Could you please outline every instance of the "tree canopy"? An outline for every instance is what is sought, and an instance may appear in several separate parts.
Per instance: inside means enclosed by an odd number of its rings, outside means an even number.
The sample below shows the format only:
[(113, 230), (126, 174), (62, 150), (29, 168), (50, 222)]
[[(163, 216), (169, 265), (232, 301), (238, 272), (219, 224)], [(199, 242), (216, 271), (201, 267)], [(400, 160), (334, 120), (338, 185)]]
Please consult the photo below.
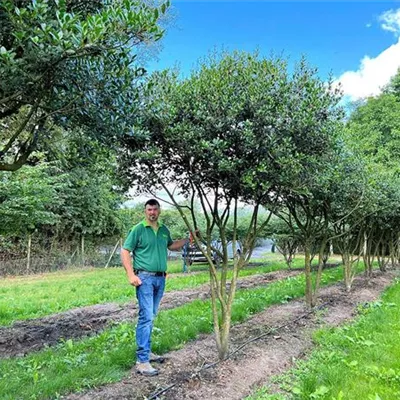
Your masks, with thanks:
[(134, 112), (138, 98), (137, 80), (146, 71), (134, 62), (140, 45), (160, 39), (163, 33), (160, 21), (168, 6), (168, 2), (156, 5), (140, 0), (89, 1), (63, 0), (46, 1), (6, 0), (0, 4), (0, 170), (14, 171), (23, 166), (36, 148), (42, 146), (54, 136), (54, 124), (70, 128), (85, 127), (87, 133), (110, 143), (122, 132), (130, 129), (129, 118)]

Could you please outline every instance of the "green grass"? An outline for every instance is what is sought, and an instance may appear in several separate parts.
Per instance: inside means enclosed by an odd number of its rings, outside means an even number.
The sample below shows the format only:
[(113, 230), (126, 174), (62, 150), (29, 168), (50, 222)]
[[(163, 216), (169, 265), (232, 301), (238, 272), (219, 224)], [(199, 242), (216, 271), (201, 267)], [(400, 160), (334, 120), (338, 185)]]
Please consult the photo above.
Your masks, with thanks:
[(396, 400), (400, 398), (400, 282), (398, 281), (383, 294), (380, 300), (363, 307), (359, 307), (359, 316), (356, 322), (339, 328), (319, 330), (315, 335), (317, 347), (308, 360), (298, 362), (297, 367), (276, 380), (287, 393), (279, 395), (269, 395), (267, 387), (262, 389), (251, 397), (251, 399), (266, 400), (288, 399), (293, 400), (319, 399), (324, 400)]
[[(57, 398), (61, 394), (120, 380), (135, 361), (135, 342), (133, 325), (125, 323), (109, 329), (96, 336), (75, 341), (68, 340), (57, 347), (31, 354), (24, 358), (4, 360), (0, 361), (0, 394), (0, 398), (6, 400)], [(155, 351), (161, 354), (181, 347), (201, 333), (208, 333), (212, 331), (212, 321), (209, 301), (201, 301), (197, 300), (178, 308), (161, 312), (155, 322), (153, 343)], [(258, 312), (273, 304), (287, 302), (289, 299), (304, 296), (304, 276), (302, 275), (275, 282), (265, 287), (238, 291), (233, 308), (232, 321), (236, 323), (243, 321)], [(339, 269), (334, 269), (324, 272), (322, 283), (324, 285), (340, 280), (343, 272)]]
[[(0, 326), (11, 325), (14, 321), (41, 317), (79, 307), (110, 302), (124, 303), (134, 300), (134, 288), (128, 284), (124, 268), (115, 268), (101, 269), (97, 268), (61, 271), (31, 276), (25, 276), (0, 280)], [(181, 272), (182, 264), (180, 260), (169, 262), (168, 268), (170, 272), (167, 282), (166, 291), (178, 290), (195, 287), (206, 283), (210, 280), (207, 265), (196, 265), (197, 269), (203, 272), (181, 276), (173, 276), (177, 272)], [(259, 273), (264, 273), (286, 268), (283, 262), (272, 262), (263, 266), (241, 271), (241, 277)], [(300, 257), (296, 262), (300, 265), (302, 261)]]

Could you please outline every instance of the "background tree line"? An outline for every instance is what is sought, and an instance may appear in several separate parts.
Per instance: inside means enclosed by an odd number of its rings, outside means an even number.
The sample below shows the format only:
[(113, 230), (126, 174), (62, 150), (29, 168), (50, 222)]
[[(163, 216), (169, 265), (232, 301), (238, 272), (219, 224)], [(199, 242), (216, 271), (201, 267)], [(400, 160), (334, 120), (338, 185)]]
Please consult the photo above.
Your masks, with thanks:
[(122, 201), (119, 179), (116, 175), (116, 151), (119, 137), (131, 131), (130, 120), (138, 103), (144, 72), (144, 58), (150, 53), (150, 49), (162, 36), (169, 2), (149, 2), (125, 0), (107, 1), (43, 0), (5, 0), (0, 3), (0, 218), (1, 252), (18, 256), (28, 251), (32, 240), (39, 242), (45, 253), (61, 247), (69, 252), (79, 241), (82, 254), (85, 246), (84, 237), (92, 241), (121, 235), (121, 222), (117, 211)]

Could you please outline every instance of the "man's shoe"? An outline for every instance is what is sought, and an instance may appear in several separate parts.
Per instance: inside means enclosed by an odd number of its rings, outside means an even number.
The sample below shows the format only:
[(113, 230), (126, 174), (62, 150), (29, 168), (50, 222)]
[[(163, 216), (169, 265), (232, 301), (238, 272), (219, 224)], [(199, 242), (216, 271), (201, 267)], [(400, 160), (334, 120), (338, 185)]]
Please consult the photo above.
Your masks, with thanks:
[(136, 365), (136, 372), (139, 374), (146, 376), (154, 376), (158, 375), (159, 371), (151, 366), (152, 365), (148, 362), (140, 363), (142, 362), (137, 362)]
[(153, 353), (150, 353), (150, 362), (163, 363), (165, 361), (165, 357), (163, 357)]

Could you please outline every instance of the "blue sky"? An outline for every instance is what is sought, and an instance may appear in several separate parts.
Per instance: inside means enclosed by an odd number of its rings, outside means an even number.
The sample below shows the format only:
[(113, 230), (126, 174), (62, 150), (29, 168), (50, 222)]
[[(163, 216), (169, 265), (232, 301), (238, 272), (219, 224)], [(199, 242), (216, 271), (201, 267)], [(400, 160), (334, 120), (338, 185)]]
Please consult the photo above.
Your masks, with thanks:
[[(166, 33), (162, 43), (163, 49), (158, 55), (158, 60), (154, 60), (148, 65), (149, 71), (179, 66), (183, 76), (188, 76), (200, 58), (204, 57), (215, 48), (219, 49), (252, 51), (258, 49), (262, 55), (268, 57), (272, 51), (278, 54), (283, 53), (293, 63), (305, 54), (310, 64), (318, 68), (321, 78), (325, 79), (330, 72), (340, 82), (347, 100), (355, 100), (366, 96), (379, 94), (381, 86), (388, 82), (400, 66), (400, 1), (385, 2), (371, 1), (355, 1), (351, 2), (339, 1), (284, 1), (280, 2), (266, 1), (207, 1), (171, 0), (173, 17), (167, 26)], [(149, 197), (141, 196), (126, 204), (136, 203)], [(160, 198), (167, 199), (166, 193), (159, 192)]]
[(286, 56), (293, 63), (304, 54), (311, 65), (317, 67), (322, 78), (326, 78), (330, 72), (342, 82), (345, 94), (354, 99), (379, 93), (379, 88), (388, 81), (400, 65), (400, 1), (355, 1), (351, 2), (339, 1), (283, 1), (279, 2), (267, 1), (206, 1), (172, 0), (171, 12), (173, 16), (167, 26), (158, 60), (150, 62), (150, 70), (179, 66), (183, 76), (189, 75), (199, 59), (205, 56), (215, 48), (220, 49), (253, 51), (257, 48), (262, 55), (268, 57), (272, 52)]

